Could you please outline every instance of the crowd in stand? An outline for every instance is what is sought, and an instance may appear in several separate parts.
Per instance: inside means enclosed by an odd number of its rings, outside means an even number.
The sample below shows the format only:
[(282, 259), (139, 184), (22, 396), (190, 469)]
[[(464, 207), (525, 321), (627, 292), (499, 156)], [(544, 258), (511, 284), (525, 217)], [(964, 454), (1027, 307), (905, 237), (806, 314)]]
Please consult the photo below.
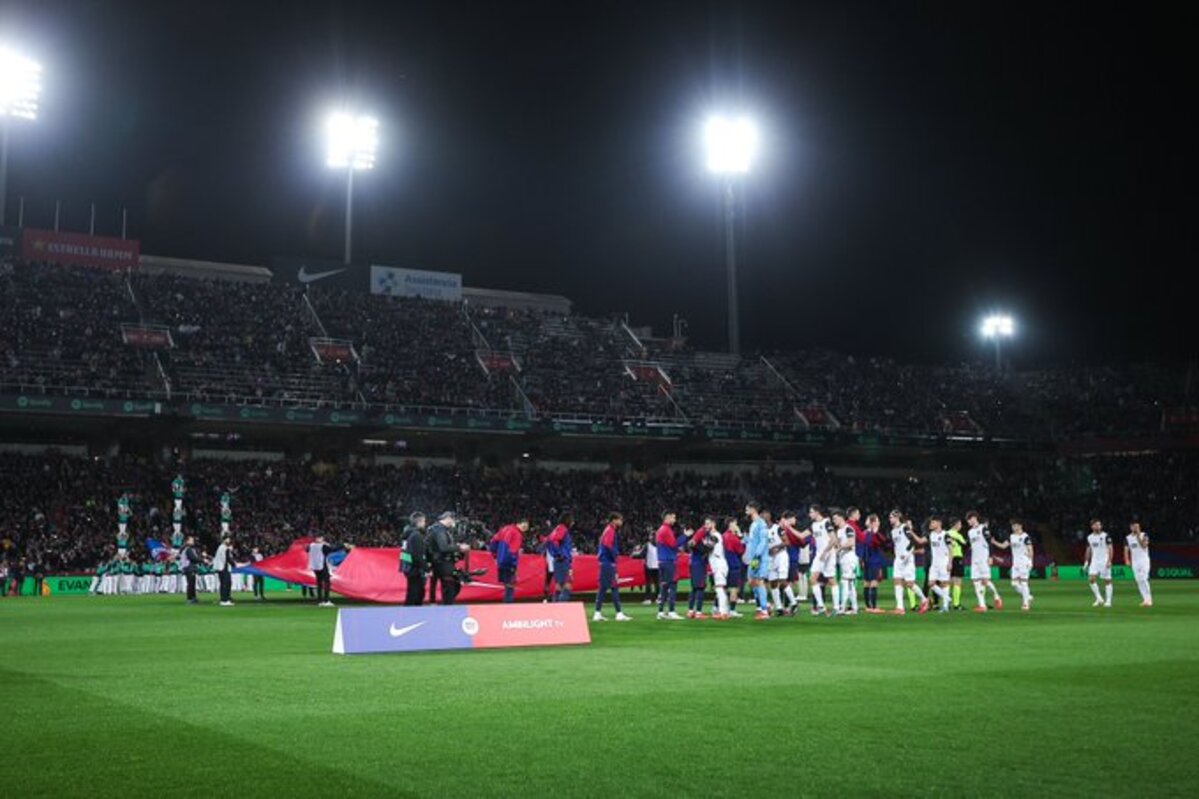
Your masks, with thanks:
[[(256, 284), (42, 265), (18, 262), (0, 265), (0, 380), (6, 391), (125, 396), (160, 394), (169, 387), (177, 397), (217, 402), (313, 405), (371, 404), (533, 414), (546, 417), (582, 416), (604, 421), (686, 421), (707, 425), (839, 427), (844, 430), (1037, 438), (1157, 432), (1165, 410), (1194, 404), (1186, 368), (1161, 365), (1072, 367), (1040, 371), (1001, 371), (980, 364), (925, 366), (811, 350), (729, 359), (678, 347), (645, 346), (616, 321), (525, 310), (465, 307), (459, 304), (358, 293), (275, 283)], [(159, 352), (160, 371), (150, 352), (122, 343), (121, 323), (162, 325), (169, 330), (174, 346)], [(332, 361), (318, 357), (309, 338), (322, 335), (349, 341), (358, 357)], [(519, 368), (488, 368), (477, 352), (510, 352)]]
[[(212, 281), (17, 262), (0, 265), (0, 382), (10, 391), (107, 396), (161, 395), (168, 388), (177, 396), (215, 402), (321, 405), (368, 403), (553, 416), (586, 416), (605, 421), (685, 420), (704, 425), (835, 427), (858, 432), (985, 434), (1022, 438), (1158, 432), (1166, 409), (1194, 404), (1186, 368), (1166, 366), (1065, 367), (1047, 371), (1011, 372), (980, 365), (924, 366), (810, 350), (728, 360), (676, 346), (644, 346), (613, 320), (365, 294), (287, 284)], [(173, 346), (154, 355), (122, 342), (121, 324), (156, 324), (169, 330)], [(333, 362), (318, 357), (308, 340), (317, 335), (353, 343), (357, 358)], [(518, 368), (488, 368), (476, 353), (511, 353)]]
[[(930, 513), (957, 513), (976, 507), (1000, 525), (1013, 517), (1026, 519), (1033, 529), (1053, 530), (1069, 542), (1080, 536), (1094, 514), (1118, 531), (1132, 516), (1139, 516), (1156, 541), (1194, 541), (1199, 535), (1199, 457), (1187, 455), (1063, 459), (1009, 462), (984, 474), (948, 474), (942, 479), (848, 477), (820, 468), (802, 472), (758, 471), (712, 475), (594, 471), (552, 471), (530, 467), (500, 470), (479, 467), (347, 466), (323, 462), (198, 460), (170, 468), (125, 456), (104, 460), (53, 454), (35, 455), (0, 453), (0, 559), (28, 573), (34, 564), (47, 573), (87, 569), (111, 557), (117, 527), (116, 500), (128, 493), (134, 513), (130, 525), (134, 541), (169, 540), (172, 530), (171, 480), (179, 473), (186, 479), (184, 530), (214, 548), (219, 528), (219, 496), (227, 490), (232, 496), (233, 530), (243, 552), (257, 545), (267, 555), (281, 551), (295, 538), (320, 531), (333, 539), (368, 546), (395, 546), (408, 514), (417, 509), (432, 514), (448, 508), (491, 529), (528, 513), (537, 528), (549, 525), (563, 510), (575, 513), (575, 539), (583, 552), (593, 551), (608, 511), (621, 510), (633, 531), (655, 527), (664, 508), (676, 510), (686, 524), (706, 513), (733, 513), (752, 497), (776, 508), (799, 508), (810, 502), (856, 506), (882, 513), (896, 506), (917, 517)], [(134, 546), (135, 559), (149, 554)], [(483, 536), (477, 528), (467, 539)]]
[(458, 407), (485, 409), (513, 409), (516, 394), (505, 375), (487, 375), (476, 359), (470, 329), (458, 304), (430, 300), (410, 299), (313, 287), (309, 291), (309, 298), (329, 337), (353, 341), (359, 360), (351, 366), (355, 385), (367, 402), (394, 405)]
[(23, 263), (18, 266), (0, 263), (0, 382), (6, 391), (32, 392), (64, 387), (89, 396), (123, 396), (130, 392), (147, 392), (154, 388), (152, 365), (141, 351), (123, 345), (119, 324), (136, 320), (138, 314), (125, 287), (124, 275), (100, 270), (71, 270), (47, 264)]

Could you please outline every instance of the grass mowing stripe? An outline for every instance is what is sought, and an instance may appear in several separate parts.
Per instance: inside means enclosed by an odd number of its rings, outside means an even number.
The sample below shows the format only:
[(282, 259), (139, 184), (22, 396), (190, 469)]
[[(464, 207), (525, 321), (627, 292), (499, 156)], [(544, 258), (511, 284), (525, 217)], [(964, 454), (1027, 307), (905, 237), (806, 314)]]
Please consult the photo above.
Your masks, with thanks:
[(1187, 726), (1199, 710), (1194, 678), (1199, 661), (1199, 584), (1155, 583), (1159, 607), (1142, 612), (1124, 590), (1113, 609), (1091, 609), (1085, 584), (1038, 584), (1036, 611), (926, 617), (658, 623), (646, 606), (631, 605), (636, 622), (594, 625), (591, 647), (346, 658), (329, 654), (334, 613), (287, 600), (227, 608), (185, 606), (175, 597), (25, 599), (0, 601), (0, 667), (14, 689), (16, 718), (36, 717), (37, 732), (9, 745), (16, 762), (36, 764), (7, 776), (15, 796), (40, 796), (55, 776), (93, 796), (160, 794), (164, 785), (211, 786), (210, 772), (225, 765), (221, 778), (238, 796), (415, 794), (645, 796), (684, 791), (716, 796), (769, 792), (789, 794), (1006, 795), (1016, 793), (1193, 795), (1199, 759), (1180, 755), (1191, 739)]

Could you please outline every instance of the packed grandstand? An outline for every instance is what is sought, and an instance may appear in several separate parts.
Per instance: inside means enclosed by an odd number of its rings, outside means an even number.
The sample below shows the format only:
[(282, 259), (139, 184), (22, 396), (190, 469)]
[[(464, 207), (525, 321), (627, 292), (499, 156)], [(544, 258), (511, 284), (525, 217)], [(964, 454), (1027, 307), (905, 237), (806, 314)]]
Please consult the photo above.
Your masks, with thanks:
[(15, 261), (0, 273), (0, 391), (110, 398), (172, 399), (273, 406), (441, 410), (462, 413), (650, 424), (715, 425), (767, 429), (823, 429), (1038, 440), (1161, 432), (1171, 413), (1193, 402), (1185, 364), (1079, 366), (1007, 373), (977, 363), (920, 365), (820, 351), (770, 352), (737, 357), (692, 349), (684, 340), (643, 338), (621, 319), (390, 296), (291, 283), (227, 281)]
[[(132, 498), (134, 540), (167, 536), (170, 526), (167, 485), (176, 473), (185, 473), (190, 487), (188, 528), (210, 544), (215, 538), (218, 494), (232, 491), (239, 542), (271, 553), (316, 530), (364, 545), (394, 545), (409, 511), (451, 507), (488, 528), (525, 513), (546, 527), (563, 509), (575, 512), (580, 551), (593, 550), (606, 512), (620, 508), (640, 536), (656, 521), (665, 501), (686, 519), (733, 512), (751, 496), (782, 509), (815, 501), (945, 514), (976, 506), (994, 520), (1025, 518), (1043, 545), (1040, 560), (1071, 560), (1090, 516), (1101, 515), (1116, 529), (1135, 515), (1162, 541), (1192, 542), (1199, 531), (1199, 459), (1183, 450), (1138, 451), (1138, 441), (1186, 434), (1190, 386), (1186, 367), (1172, 364), (1084, 366), (1032, 371), (998, 370), (986, 364), (920, 365), (816, 351), (759, 353), (737, 357), (694, 349), (682, 338), (654, 338), (620, 318), (592, 318), (554, 307), (397, 297), (295, 282), (206, 279), (159, 270), (117, 271), (13, 259), (0, 266), (0, 395), (164, 402), (211, 403), (243, 408), (336, 409), (557, 423), (571, 421), (640, 429), (713, 427), (735, 431), (835, 431), (979, 443), (980, 454), (954, 466), (861, 469), (866, 446), (852, 444), (838, 461), (805, 452), (715, 469), (661, 455), (633, 463), (548, 468), (496, 458), (449, 464), (390, 458), (332, 456), (235, 460), (112, 450), (100, 458), (38, 446), (0, 453), (0, 545), (9, 564), (60, 572), (87, 569), (111, 555), (117, 495)], [(986, 454), (1001, 442), (1018, 443), (999, 459)]]

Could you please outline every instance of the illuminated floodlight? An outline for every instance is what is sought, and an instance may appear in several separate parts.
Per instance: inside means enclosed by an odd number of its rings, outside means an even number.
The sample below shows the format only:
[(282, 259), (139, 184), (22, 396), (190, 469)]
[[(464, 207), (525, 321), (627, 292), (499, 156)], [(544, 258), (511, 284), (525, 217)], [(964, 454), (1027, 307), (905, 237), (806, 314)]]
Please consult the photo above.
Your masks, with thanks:
[(1011, 316), (1002, 314), (994, 314), (984, 318), (980, 327), (980, 331), (982, 336), (987, 339), (1010, 338), (1014, 335), (1014, 321)]
[(704, 133), (704, 141), (706, 152), (706, 162), (708, 170), (716, 174), (729, 175), (738, 175), (748, 173), (757, 155), (759, 140), (758, 129), (752, 120), (745, 116), (729, 117), (719, 115), (710, 117), (705, 124)]
[(39, 99), (42, 86), (42, 68), (40, 64), (5, 47), (0, 47), (0, 117), (9, 117), (33, 120), (37, 117)]
[(330, 114), (326, 124), (327, 152), (326, 164), (331, 168), (362, 170), (372, 169), (375, 165), (378, 143), (378, 120), (369, 116), (355, 116), (341, 111)]

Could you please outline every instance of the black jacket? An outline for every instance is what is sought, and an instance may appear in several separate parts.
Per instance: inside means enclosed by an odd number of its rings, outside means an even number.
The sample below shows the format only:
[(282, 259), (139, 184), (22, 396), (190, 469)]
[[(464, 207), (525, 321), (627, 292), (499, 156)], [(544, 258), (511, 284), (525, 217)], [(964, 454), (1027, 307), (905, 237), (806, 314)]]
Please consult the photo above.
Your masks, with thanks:
[(413, 525), (408, 525), (404, 531), (404, 546), (402, 552), (407, 552), (411, 559), (411, 568), (415, 571), (423, 572), (426, 568), (426, 555), (425, 534), (423, 530)]
[(457, 553), (457, 548), (450, 530), (439, 522), (434, 524), (429, 528), (428, 547), (428, 558), (434, 562), (453, 559)]
[(187, 562), (187, 566), (180, 571), (185, 574), (194, 574), (199, 563), (199, 555), (194, 547), (189, 546), (184, 548), (181, 560), (185, 558)]

